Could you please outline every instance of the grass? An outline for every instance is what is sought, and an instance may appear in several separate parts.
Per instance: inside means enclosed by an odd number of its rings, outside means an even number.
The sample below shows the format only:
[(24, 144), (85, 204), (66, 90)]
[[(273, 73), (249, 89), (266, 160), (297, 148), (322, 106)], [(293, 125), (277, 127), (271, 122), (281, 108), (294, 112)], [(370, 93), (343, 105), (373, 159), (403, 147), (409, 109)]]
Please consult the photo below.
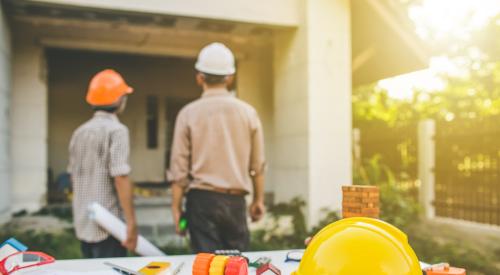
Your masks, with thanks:
[(80, 245), (78, 240), (76, 239), (72, 229), (67, 229), (58, 233), (28, 230), (30, 231), (22, 231), (22, 232), (11, 230), (3, 230), (0, 233), (0, 241), (3, 241), (11, 237), (15, 237), (19, 241), (28, 246), (30, 251), (38, 251), (46, 253), (54, 257), (59, 260), (68, 259), (76, 259), (81, 258)]

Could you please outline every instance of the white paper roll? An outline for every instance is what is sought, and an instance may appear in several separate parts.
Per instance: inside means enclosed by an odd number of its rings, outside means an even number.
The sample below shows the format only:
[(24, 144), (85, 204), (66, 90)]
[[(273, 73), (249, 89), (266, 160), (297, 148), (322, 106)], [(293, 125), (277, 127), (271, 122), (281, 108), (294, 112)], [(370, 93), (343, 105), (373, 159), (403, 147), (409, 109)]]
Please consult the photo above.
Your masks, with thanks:
[[(126, 238), (126, 227), (125, 223), (106, 209), (96, 202), (93, 202), (89, 207), (89, 214), (91, 219), (93, 220), (101, 227), (122, 243)], [(165, 254), (141, 235), (139, 235), (137, 244), (135, 252), (139, 255), (144, 256), (165, 256)]]

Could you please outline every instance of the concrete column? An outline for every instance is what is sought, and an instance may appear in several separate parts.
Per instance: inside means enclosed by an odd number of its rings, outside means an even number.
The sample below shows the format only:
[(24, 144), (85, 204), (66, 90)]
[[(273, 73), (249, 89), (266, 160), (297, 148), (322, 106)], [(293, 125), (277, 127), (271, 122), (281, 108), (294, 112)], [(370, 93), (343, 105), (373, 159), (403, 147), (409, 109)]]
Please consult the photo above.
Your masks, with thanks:
[(47, 186), (47, 131), (48, 127), (47, 116), (47, 89), (43, 48), (35, 45), (30, 41), (20, 41), (14, 40), (12, 84), (11, 132), (12, 138), (10, 143), (12, 156), (13, 212), (25, 209), (29, 211), (37, 211), (45, 202), (45, 197)]
[(350, 7), (348, 0), (309, 0), (304, 2), (301, 26), (294, 32), (278, 34), (275, 43), (275, 120), (277, 156), (281, 160), (276, 191), (279, 199), (285, 200), (295, 196), (302, 196), (307, 202), (307, 216), (309, 225), (314, 225), (320, 220), (322, 209), (341, 210), (341, 186), (352, 184), (351, 134), (352, 122), (351, 116)]
[[(300, 197), (307, 201), (309, 196), (309, 161), (308, 111), (309, 107), (308, 102), (307, 43), (307, 32), (303, 22), (301, 27), (294, 30), (277, 32), (275, 36), (273, 55), (274, 83), (274, 159), (273, 169), (274, 177), (274, 194), (277, 202), (285, 202), (295, 197)], [(304, 10), (306, 1), (301, 1), (300, 11)], [(305, 14), (301, 13), (301, 21), (305, 21)]]
[(11, 196), (10, 165), (11, 156), (9, 148), (9, 140), (10, 136), (9, 131), (9, 120), (10, 90), (10, 72), (11, 68), (10, 41), (10, 34), (5, 16), (0, 5), (0, 225), (9, 219), (10, 213)]
[(351, 132), (352, 126), (351, 103), (351, 52), (350, 29), (350, 5), (348, 0), (308, 0), (308, 12), (309, 92), (309, 152), (310, 176), (309, 213), (311, 221), (315, 223), (321, 218), (319, 210), (325, 208), (336, 210), (341, 210), (341, 185), (351, 185), (352, 177)]
[(425, 217), (430, 219), (435, 217), (435, 209), (434, 205), (435, 195), (435, 176), (434, 172), (435, 164), (435, 122), (432, 120), (426, 120), (419, 123), (418, 134), (418, 173), (420, 184), (419, 198), (421, 204), (424, 209), (424, 213)]

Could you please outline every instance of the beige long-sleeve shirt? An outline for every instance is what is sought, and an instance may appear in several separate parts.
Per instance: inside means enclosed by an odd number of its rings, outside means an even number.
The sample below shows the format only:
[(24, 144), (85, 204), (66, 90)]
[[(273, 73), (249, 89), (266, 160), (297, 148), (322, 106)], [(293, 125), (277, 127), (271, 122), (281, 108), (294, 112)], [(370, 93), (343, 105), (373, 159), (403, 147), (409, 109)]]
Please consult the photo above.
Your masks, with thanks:
[(199, 184), (209, 184), (219, 188), (240, 189), (251, 193), (252, 187), (251, 177), (263, 173), (265, 168), (264, 143), (262, 126), (257, 113), (253, 107), (235, 97), (225, 89), (212, 89), (204, 92), (201, 98), (185, 106), (179, 113), (176, 121), (168, 179), (182, 184), (187, 187)]

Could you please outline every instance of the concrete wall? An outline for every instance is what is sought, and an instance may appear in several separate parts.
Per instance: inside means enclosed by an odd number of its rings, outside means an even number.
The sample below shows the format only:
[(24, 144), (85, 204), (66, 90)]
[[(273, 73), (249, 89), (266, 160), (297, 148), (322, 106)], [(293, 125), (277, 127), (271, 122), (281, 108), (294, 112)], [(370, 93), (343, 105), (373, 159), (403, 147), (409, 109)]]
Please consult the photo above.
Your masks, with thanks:
[(245, 58), (238, 61), (238, 73), (237, 77), (238, 85), (237, 89), (238, 97), (243, 100), (254, 106), (258, 113), (262, 122), (263, 126), (265, 141), (265, 151), (268, 168), (266, 174), (266, 183), (265, 187), (266, 191), (273, 191), (274, 185), (276, 181), (274, 177), (274, 155), (274, 151), (276, 144), (274, 143), (273, 130), (275, 126), (274, 122), (273, 101), (273, 81), (272, 58), (272, 48), (269, 46), (250, 53)]
[(275, 93), (274, 97), (275, 125), (276, 183), (275, 189), (277, 198), (280, 202), (295, 197), (302, 197), (307, 203), (306, 215), (311, 226), (321, 219), (321, 209), (341, 210), (341, 186), (351, 184), (351, 104), (350, 33), (349, 2), (345, 0), (308, 0), (302, 2), (300, 23), (300, 27), (295, 31), (279, 33), (276, 37), (274, 48), (274, 59)]
[(25, 209), (32, 211), (37, 210), (45, 201), (47, 177), (47, 89), (45, 75), (44, 56), (42, 47), (37, 46), (30, 41), (15, 39), (13, 49), (12, 93), (11, 98), (11, 140), (10, 145), (12, 157), (12, 169), (11, 180), (13, 191), (13, 212)]
[(2, 6), (0, 4), (0, 224), (6, 221), (10, 214), (11, 193), (10, 182), (10, 160), (9, 139), (10, 135), (9, 126), (9, 121), (10, 83), (11, 58), (10, 51), (10, 35), (6, 19), (2, 10)]
[[(307, 33), (305, 27), (299, 27), (297, 30), (277, 33), (275, 37), (273, 58), (274, 64), (274, 146), (274, 190), (277, 201), (288, 201), (297, 196), (307, 199), (309, 190), (308, 185), (309, 180), (308, 167), (309, 163), (308, 152), (309, 139), (308, 134), (308, 105), (307, 50)], [(306, 15), (301, 13), (301, 21), (306, 21)], [(299, 8), (304, 10), (305, 5)], [(305, 4), (305, 0), (300, 3)]]
[(309, 0), (307, 9), (308, 17), (308, 31), (309, 103), (309, 179), (310, 183), (309, 198), (309, 220), (315, 222), (321, 219), (320, 209), (341, 210), (342, 202), (341, 186), (352, 184), (352, 148), (351, 81), (350, 0)]
[(159, 13), (183, 16), (235, 21), (284, 26), (296, 26), (299, 13), (298, 5), (301, 0), (258, 0), (254, 1), (240, 0), (213, 0), (209, 1), (197, 0), (143, 0), (139, 1), (135, 0), (28, 0), (34, 2), (61, 4), (66, 4), (74, 6), (88, 7), (150, 13)]

